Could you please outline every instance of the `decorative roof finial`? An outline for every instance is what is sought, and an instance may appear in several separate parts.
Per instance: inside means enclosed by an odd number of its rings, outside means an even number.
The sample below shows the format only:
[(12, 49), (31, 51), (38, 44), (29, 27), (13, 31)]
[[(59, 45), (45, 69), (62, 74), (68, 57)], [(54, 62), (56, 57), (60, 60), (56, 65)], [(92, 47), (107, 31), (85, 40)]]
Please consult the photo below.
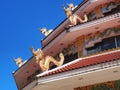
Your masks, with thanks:
[(14, 58), (14, 60), (17, 66), (20, 67), (22, 66), (23, 62), (22, 63), (22, 58), (20, 57), (16, 58)]
[(47, 29), (46, 27), (42, 27), (44, 28), (39, 28), (40, 32), (46, 36), (48, 36), (53, 30), (52, 29), (48, 30)]
[(71, 3), (72, 4), (67, 4), (68, 8), (65, 8), (64, 4), (63, 6), (62, 6), (64, 10), (65, 14), (66, 12), (67, 19), (68, 17), (72, 25), (69, 26), (72, 26), (77, 25), (79, 23), (77, 22), (83, 23), (88, 21), (88, 18), (86, 14), (84, 15), (84, 19), (82, 20), (77, 14), (73, 14), (73, 11), (76, 7)]

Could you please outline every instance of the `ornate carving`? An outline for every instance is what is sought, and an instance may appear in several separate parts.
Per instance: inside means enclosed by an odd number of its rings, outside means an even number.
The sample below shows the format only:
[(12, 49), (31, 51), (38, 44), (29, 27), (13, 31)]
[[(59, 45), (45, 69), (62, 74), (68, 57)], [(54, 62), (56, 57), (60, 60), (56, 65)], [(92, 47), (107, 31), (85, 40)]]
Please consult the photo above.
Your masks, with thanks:
[(37, 49), (36, 52), (33, 47), (29, 48), (31, 49), (32, 53), (35, 58), (36, 63), (38, 63), (40, 58), (43, 57), (43, 53), (42, 53), (41, 49)]
[(64, 48), (62, 52), (63, 52), (64, 56), (74, 54), (77, 52), (77, 48), (78, 48), (76, 44), (72, 44), (70, 45), (66, 48)]
[(17, 57), (19, 58), (14, 58), (14, 60), (17, 66), (20, 67), (26, 62), (23, 62), (21, 57)]
[(85, 38), (85, 44), (86, 42), (85, 47), (89, 47), (94, 46), (95, 43), (103, 41), (101, 40), (105, 38), (106, 38), (117, 35), (120, 35), (120, 28), (118, 27), (114, 27), (116, 28), (109, 28), (101, 32), (98, 31), (92, 34), (87, 35)]
[(45, 35), (46, 36), (48, 36), (53, 30), (52, 29), (48, 30), (47, 29), (45, 26), (44, 28), (40, 29), (39, 29), (41, 33)]
[(75, 7), (73, 3), (68, 4), (67, 2), (67, 5), (70, 9), (71, 7), (72, 12), (77, 6), (76, 5)]
[(84, 35), (81, 36), (76, 39), (76, 44), (78, 48), (78, 57), (83, 57), (84, 55)]
[(99, 18), (103, 16), (102, 9), (102, 5), (98, 5), (100, 6), (95, 7), (96, 18)]
[(35, 51), (34, 48), (31, 48), (32, 53), (35, 58), (37, 64), (39, 64), (39, 66), (40, 66), (42, 71), (46, 71), (49, 70), (49, 66), (51, 62), (55, 64), (57, 66), (61, 66), (64, 62), (64, 55), (61, 53), (59, 54), (60, 60), (58, 61), (51, 56), (45, 56), (43, 53), (41, 49), (39, 49)]
[(79, 20), (80, 24), (81, 23), (87, 22), (88, 20), (88, 18), (86, 14), (84, 16), (84, 20), (81, 19), (77, 14), (73, 14), (73, 12), (72, 12), (76, 7), (71, 3), (72, 4), (67, 4), (68, 8), (65, 8), (63, 5), (64, 12), (66, 13), (67, 19), (68, 17), (72, 25), (71, 26), (77, 25)]

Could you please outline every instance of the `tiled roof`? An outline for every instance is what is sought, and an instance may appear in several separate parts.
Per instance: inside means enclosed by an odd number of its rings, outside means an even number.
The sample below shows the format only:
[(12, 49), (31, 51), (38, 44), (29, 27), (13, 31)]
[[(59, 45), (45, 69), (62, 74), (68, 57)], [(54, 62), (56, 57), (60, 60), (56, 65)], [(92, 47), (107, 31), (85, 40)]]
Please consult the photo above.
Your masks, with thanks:
[(86, 57), (82, 58), (80, 58), (71, 62), (64, 65), (56, 68), (42, 73), (36, 76), (38, 77), (42, 77), (51, 75), (56, 74), (63, 72), (72, 70), (84, 67), (88, 66), (102, 63), (106, 62), (120, 59), (120, 50), (115, 50), (117, 51), (113, 51), (100, 54)]

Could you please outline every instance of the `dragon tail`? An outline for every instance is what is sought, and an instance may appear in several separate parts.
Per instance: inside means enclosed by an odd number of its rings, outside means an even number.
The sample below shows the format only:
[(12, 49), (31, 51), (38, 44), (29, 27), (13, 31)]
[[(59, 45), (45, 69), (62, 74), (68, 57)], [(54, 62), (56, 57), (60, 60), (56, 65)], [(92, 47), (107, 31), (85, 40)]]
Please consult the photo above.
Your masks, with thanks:
[(59, 66), (63, 65), (64, 61), (64, 57), (63, 53), (60, 53), (59, 56), (60, 57)]

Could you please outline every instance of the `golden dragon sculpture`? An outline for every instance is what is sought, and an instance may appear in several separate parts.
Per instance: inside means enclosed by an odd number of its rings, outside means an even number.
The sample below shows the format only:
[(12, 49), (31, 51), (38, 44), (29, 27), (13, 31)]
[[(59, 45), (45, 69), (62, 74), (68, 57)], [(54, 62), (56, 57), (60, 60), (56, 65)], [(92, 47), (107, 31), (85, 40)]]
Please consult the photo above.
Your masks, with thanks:
[(42, 71), (46, 71), (49, 70), (50, 66), (50, 64), (51, 62), (55, 64), (57, 66), (61, 66), (64, 62), (64, 55), (61, 53), (59, 54), (60, 60), (58, 61), (54, 58), (51, 56), (45, 56), (42, 51), (41, 49), (37, 49), (36, 52), (33, 47), (31, 48), (30, 48), (34, 57), (35, 57), (36, 63), (40, 65), (38, 66), (40, 66)]
[(64, 11), (67, 17), (67, 19), (68, 17), (72, 25), (71, 26), (77, 25), (79, 23), (77, 22), (82, 23), (89, 21), (88, 20), (88, 18), (86, 14), (84, 15), (84, 19), (82, 20), (77, 14), (73, 14), (73, 11), (76, 7), (71, 3), (72, 4), (67, 4), (68, 8), (66, 8), (63, 6)]

